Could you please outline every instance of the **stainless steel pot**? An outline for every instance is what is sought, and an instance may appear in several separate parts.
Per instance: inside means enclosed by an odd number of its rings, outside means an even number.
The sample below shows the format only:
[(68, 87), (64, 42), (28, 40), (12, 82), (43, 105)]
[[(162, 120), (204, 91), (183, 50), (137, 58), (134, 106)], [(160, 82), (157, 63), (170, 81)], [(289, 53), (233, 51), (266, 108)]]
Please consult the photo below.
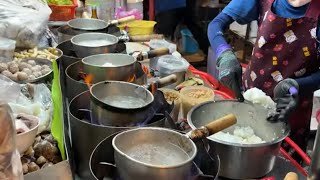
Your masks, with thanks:
[(83, 65), (83, 69), (86, 74), (92, 74), (93, 76), (92, 83), (95, 83), (107, 80), (123, 81), (130, 82), (130, 80), (134, 80), (136, 62), (135, 58), (129, 55), (125, 54), (113, 54), (110, 53), (106, 54), (100, 54), (87, 57), (83, 59), (82, 60)]
[(66, 25), (64, 26), (60, 26), (62, 27), (57, 28), (58, 36), (58, 42), (60, 43), (71, 40), (73, 36), (80, 34), (87, 33), (87, 31), (84, 31), (73, 29), (70, 27)]
[[(71, 42), (73, 46), (73, 48), (76, 54), (79, 58), (84, 58), (88, 56), (99, 54), (111, 53), (116, 52), (117, 44), (119, 41), (118, 37), (115, 36), (110, 34), (100, 33), (83, 33), (72, 37)], [(101, 42), (101, 44), (96, 44), (96, 42)]]
[[(70, 131), (72, 142), (72, 150), (75, 161), (76, 170), (76, 174), (82, 179), (88, 180), (95, 179), (90, 172), (89, 166), (89, 162), (90, 156), (95, 147), (106, 137), (111, 135), (117, 132), (138, 127), (120, 127), (106, 126), (98, 125), (91, 123), (92, 119), (90, 121), (90, 114), (87, 112), (90, 112), (90, 91), (85, 91), (73, 98), (68, 106), (68, 111), (70, 123)], [(165, 123), (165, 119), (163, 118), (151, 123), (145, 126), (163, 127)], [(113, 156), (113, 154), (109, 154), (109, 156)]]
[(140, 64), (137, 64), (137, 60), (139, 61), (143, 60), (147, 58), (158, 56), (169, 53), (169, 48), (162, 48), (144, 52), (138, 53), (136, 57), (124, 54), (114, 54), (110, 53), (106, 54), (100, 54), (89, 56), (81, 60), (83, 64), (84, 69), (84, 73), (92, 75), (92, 83), (95, 83), (107, 80), (111, 80), (131, 82), (136, 78), (135, 74), (137, 67), (135, 66), (140, 66)]
[[(140, 128), (123, 132), (122, 132), (115, 136), (112, 142), (112, 144), (115, 150), (114, 156), (115, 158), (115, 162), (121, 178), (124, 180), (150, 179), (157, 180), (184, 180), (188, 178), (188, 174), (191, 168), (193, 160), (195, 157), (197, 152), (197, 148), (195, 144), (190, 139), (176, 131), (167, 129), (159, 128)], [(151, 144), (150, 149), (141, 149), (140, 148), (141, 152), (147, 152), (143, 158), (152, 158), (153, 156), (160, 156), (153, 154), (148, 154), (147, 150), (148, 151), (151, 149), (154, 142), (161, 144), (168, 148), (167, 144), (174, 145), (181, 150), (182, 155), (184, 155), (178, 164), (169, 166), (165, 165), (155, 165), (138, 161), (129, 156), (128, 150), (131, 150), (134, 145), (143, 147), (144, 144)], [(178, 156), (177, 152), (171, 152), (171, 154), (166, 154), (172, 158), (176, 158), (169, 155), (174, 155)], [(154, 148), (159, 148), (159, 146), (155, 146)], [(160, 157), (153, 157), (158, 158)]]
[(220, 131), (236, 123), (236, 117), (232, 115), (228, 115), (210, 123), (198, 129), (191, 131), (185, 135), (173, 130), (162, 128), (140, 128), (126, 131), (120, 133), (113, 138), (112, 144), (115, 151), (114, 156), (116, 165), (120, 175), (123, 180), (147, 179), (160, 180), (186, 180), (190, 175), (190, 170), (197, 152), (197, 145), (192, 141), (196, 139), (198, 140)]
[(83, 81), (79, 75), (83, 68), (81, 61), (78, 61), (68, 66), (65, 71), (66, 77), (66, 95), (69, 100), (73, 99), (74, 97), (83, 92), (88, 90), (89, 89), (87, 84)]
[(115, 25), (121, 23), (129, 22), (130, 21), (135, 20), (135, 16), (132, 15), (121, 19), (116, 20), (112, 20), (108, 22), (104, 21), (105, 20), (82, 18), (78, 18), (68, 21), (68, 26), (69, 26), (74, 29), (81, 30), (90, 31), (94, 31), (106, 29), (109, 25)]
[[(238, 120), (237, 125), (246, 127), (249, 126), (253, 128), (257, 136), (263, 139), (267, 143), (255, 144), (239, 144), (226, 142), (209, 137), (210, 142), (210, 146), (215, 148), (221, 160), (220, 176), (226, 177), (232, 179), (246, 179), (262, 177), (271, 171), (274, 166), (276, 158), (279, 152), (281, 142), (289, 133), (289, 127), (282, 123), (275, 123), (273, 124), (266, 121), (268, 114), (267, 110), (260, 106), (249, 103), (242, 103), (234, 101), (226, 101), (206, 102), (195, 107), (189, 112), (187, 117), (189, 125), (193, 129), (200, 127), (211, 120), (229, 113), (235, 114)], [(232, 127), (225, 130), (224, 132), (228, 132), (232, 133), (235, 128)]]
[[(153, 102), (154, 98), (152, 93), (146, 88), (142, 86), (131, 83), (118, 81), (104, 81), (95, 84), (91, 86), (90, 90), (91, 96), (91, 100), (92, 114), (94, 118), (99, 120), (99, 124), (105, 125), (118, 126), (134, 126), (145, 121), (149, 114), (147, 113), (154, 113), (147, 107)], [(128, 97), (132, 97), (140, 101), (144, 102), (142, 106), (136, 107), (115, 106), (114, 104), (111, 104), (104, 100), (106, 98), (116, 97), (117, 96)], [(166, 85), (172, 83), (176, 81), (176, 76), (172, 75), (162, 79), (162, 80), (153, 84), (146, 86), (148, 87), (158, 85), (156, 86), (161, 86)]]
[[(84, 70), (83, 65), (81, 61), (78, 61), (71, 64), (66, 68), (65, 73), (65, 93), (68, 99), (72, 99), (73, 98), (77, 95), (89, 89), (87, 84), (84, 82), (80, 76), (80, 74), (83, 74)], [(133, 83), (140, 85), (142, 85), (146, 83), (147, 79), (146, 75), (144, 73), (140, 64), (135, 66), (135, 75), (136, 77)]]

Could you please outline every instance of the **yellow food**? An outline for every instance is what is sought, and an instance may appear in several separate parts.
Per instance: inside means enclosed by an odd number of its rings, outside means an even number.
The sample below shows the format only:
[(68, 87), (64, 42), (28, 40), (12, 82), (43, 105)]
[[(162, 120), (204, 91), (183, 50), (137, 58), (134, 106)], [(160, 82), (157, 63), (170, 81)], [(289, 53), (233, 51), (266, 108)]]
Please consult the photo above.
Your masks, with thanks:
[(15, 52), (14, 55), (14, 60), (16, 61), (20, 61), (24, 59), (31, 58), (44, 58), (50, 60), (57, 59), (59, 55), (59, 51), (55, 48), (50, 47), (46, 49), (42, 49), (40, 50), (36, 47), (37, 48), (26, 50), (24, 50), (19, 52)]
[(165, 99), (170, 102), (172, 102), (180, 98), (179, 97), (177, 94), (170, 92), (165, 92), (164, 95)]
[(202, 89), (196, 90), (197, 89), (193, 90), (187, 94), (188, 97), (200, 99), (198, 98), (207, 98), (211, 96), (213, 94), (209, 91), (204, 90), (200, 90)]

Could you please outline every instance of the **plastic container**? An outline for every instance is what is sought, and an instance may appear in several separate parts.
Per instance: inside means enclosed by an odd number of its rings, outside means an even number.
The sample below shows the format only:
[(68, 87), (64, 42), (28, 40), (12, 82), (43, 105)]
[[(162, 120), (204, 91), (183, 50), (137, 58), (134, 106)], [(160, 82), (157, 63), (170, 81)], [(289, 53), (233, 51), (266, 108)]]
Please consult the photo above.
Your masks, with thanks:
[(122, 30), (126, 30), (129, 34), (133, 36), (136, 35), (149, 35), (153, 34), (154, 27), (156, 23), (155, 21), (137, 20), (118, 25), (118, 27)]
[(97, 15), (99, 19), (103, 20), (108, 22), (109, 20), (113, 20), (115, 15), (116, 3), (114, 0), (86, 0), (86, 5), (92, 6), (96, 6), (97, 10)]
[(209, 101), (213, 101), (215, 96), (215, 95), (214, 91), (210, 88), (209, 88), (202, 86), (192, 86), (190, 87), (186, 87), (181, 90), (180, 94), (182, 105), (183, 113), (184, 117), (186, 117), (189, 111), (195, 106), (202, 103)]
[(68, 21), (74, 18), (75, 14), (75, 10), (77, 6), (77, 0), (72, 0), (73, 4), (74, 5), (49, 5), (51, 4), (47, 5), (51, 8), (52, 12), (49, 19), (51, 21)]
[[(169, 49), (170, 54), (174, 54), (172, 53), (176, 52), (177, 48), (175, 44), (170, 43), (163, 39), (162, 40), (156, 39), (151, 39), (149, 45), (151, 49), (165, 48), (169, 48)], [(152, 58), (152, 61), (151, 59), (149, 65), (150, 69), (157, 70), (157, 64), (159, 57), (154, 57), (156, 58)]]
[(179, 32), (181, 32), (182, 38), (182, 50), (184, 53), (191, 54), (197, 53), (199, 49), (199, 47), (198, 43), (194, 38), (192, 34), (189, 29), (183, 29)]
[(142, 13), (142, 20), (143, 18), (143, 0), (127, 0), (127, 11), (133, 10), (136, 9)]
[(176, 57), (172, 55), (166, 55), (159, 57), (157, 64), (157, 69), (160, 75), (160, 77), (164, 77), (174, 74), (177, 76), (177, 81), (174, 83), (166, 87), (170, 88), (174, 88), (181, 83), (185, 81), (185, 75), (187, 70), (189, 66), (189, 64), (185, 59)]
[(9, 39), (1, 37), (0, 38), (0, 62), (8, 62), (13, 60), (14, 53), (16, 45), (16, 41)]

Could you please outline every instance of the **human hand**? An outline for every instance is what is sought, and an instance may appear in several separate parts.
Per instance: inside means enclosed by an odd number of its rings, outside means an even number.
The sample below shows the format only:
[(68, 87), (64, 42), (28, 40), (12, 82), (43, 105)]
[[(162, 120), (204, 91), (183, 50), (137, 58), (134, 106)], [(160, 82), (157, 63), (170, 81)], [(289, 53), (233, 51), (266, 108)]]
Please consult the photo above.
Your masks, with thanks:
[(286, 79), (282, 81), (274, 88), (274, 96), (276, 104), (276, 113), (272, 114), (266, 119), (271, 122), (277, 122), (279, 121), (283, 122), (287, 122), (287, 121), (292, 113), (297, 108), (299, 99), (298, 93), (299, 89), (299, 85), (298, 84), (295, 80), (291, 79)]
[(219, 72), (219, 81), (224, 85), (231, 89), (234, 92), (236, 96), (240, 101), (245, 101), (241, 92), (242, 80), (242, 68), (235, 55), (231, 50), (227, 50), (220, 55), (218, 59), (217, 64)]

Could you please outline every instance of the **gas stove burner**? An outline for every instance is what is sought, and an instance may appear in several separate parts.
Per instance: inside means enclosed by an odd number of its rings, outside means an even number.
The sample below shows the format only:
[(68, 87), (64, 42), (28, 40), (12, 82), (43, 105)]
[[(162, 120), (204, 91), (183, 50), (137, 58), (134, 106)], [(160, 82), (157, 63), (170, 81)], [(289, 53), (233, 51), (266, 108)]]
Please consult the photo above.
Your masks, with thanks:
[[(99, 143), (93, 151), (90, 158), (90, 170), (95, 179), (100, 180), (121, 180), (116, 167), (114, 164), (115, 163), (113, 153), (114, 155), (114, 150), (112, 144), (112, 139), (119, 133), (117, 133), (108, 137)], [(205, 147), (207, 147), (205, 141), (198, 141), (196, 143), (198, 151), (196, 158), (195, 157), (193, 165), (190, 171), (190, 175), (188, 180), (213, 180), (217, 179), (217, 173), (218, 175), (220, 161), (217, 155), (214, 157), (210, 156), (208, 152)]]

